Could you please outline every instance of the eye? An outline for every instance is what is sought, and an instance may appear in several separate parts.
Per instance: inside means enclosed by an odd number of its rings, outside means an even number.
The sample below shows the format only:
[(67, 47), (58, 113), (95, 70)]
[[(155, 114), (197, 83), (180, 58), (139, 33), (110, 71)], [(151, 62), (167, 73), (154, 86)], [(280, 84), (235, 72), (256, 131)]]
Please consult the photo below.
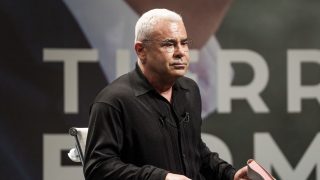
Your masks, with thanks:
[(184, 40), (186, 41), (182, 41), (181, 44), (181, 45), (185, 46), (189, 46), (191, 43), (191, 41), (189, 40)]
[(173, 42), (163, 42), (161, 45), (165, 47), (170, 47), (175, 46), (175, 43)]

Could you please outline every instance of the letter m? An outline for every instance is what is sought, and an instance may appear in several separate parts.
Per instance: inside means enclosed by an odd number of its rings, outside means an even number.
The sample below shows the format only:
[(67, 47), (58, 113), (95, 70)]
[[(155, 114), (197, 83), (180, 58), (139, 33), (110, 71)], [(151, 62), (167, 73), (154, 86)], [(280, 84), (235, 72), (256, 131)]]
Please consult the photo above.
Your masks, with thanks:
[(317, 133), (314, 139), (306, 150), (304, 154), (294, 169), (293, 169), (284, 155), (278, 147), (269, 133), (255, 133), (254, 138), (254, 147), (255, 159), (264, 166), (266, 170), (270, 171), (272, 167), (275, 170), (279, 176), (280, 179), (301, 180), (308, 179), (314, 167), (316, 167), (316, 179), (320, 179), (320, 157), (319, 153), (320, 147), (320, 133)]

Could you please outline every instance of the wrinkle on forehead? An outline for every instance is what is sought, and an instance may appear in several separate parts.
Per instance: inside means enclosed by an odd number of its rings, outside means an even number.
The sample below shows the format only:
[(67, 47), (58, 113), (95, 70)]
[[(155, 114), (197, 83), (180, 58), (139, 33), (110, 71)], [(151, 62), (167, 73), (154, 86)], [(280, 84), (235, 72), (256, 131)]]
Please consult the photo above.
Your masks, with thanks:
[(165, 21), (160, 21), (155, 28), (154, 33), (154, 37), (169, 38), (175, 38), (173, 39), (180, 38), (187, 38), (187, 34), (183, 23), (182, 21), (173, 21), (163, 20)]

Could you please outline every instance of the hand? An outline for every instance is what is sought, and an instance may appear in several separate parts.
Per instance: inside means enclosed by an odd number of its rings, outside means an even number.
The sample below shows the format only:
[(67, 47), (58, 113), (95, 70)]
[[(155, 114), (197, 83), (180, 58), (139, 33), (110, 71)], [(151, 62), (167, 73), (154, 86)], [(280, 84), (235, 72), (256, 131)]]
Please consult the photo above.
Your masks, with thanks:
[(168, 173), (165, 179), (166, 180), (192, 180), (190, 179), (185, 176), (177, 174), (169, 173)]
[(250, 180), (248, 176), (247, 177), (248, 170), (247, 166), (245, 166), (243, 167), (237, 171), (234, 177), (234, 180)]

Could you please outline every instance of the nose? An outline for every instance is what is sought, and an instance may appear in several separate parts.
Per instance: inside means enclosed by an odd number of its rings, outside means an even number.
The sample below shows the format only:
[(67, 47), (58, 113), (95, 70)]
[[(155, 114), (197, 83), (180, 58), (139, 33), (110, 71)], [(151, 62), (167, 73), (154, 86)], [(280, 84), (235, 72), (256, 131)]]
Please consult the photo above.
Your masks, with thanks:
[(180, 49), (182, 48), (175, 48), (175, 50), (173, 54), (173, 57), (178, 59), (182, 59), (180, 58), (185, 56), (185, 52)]
[(174, 50), (174, 54), (183, 56), (189, 52), (189, 50), (187, 46), (185, 45), (183, 45), (179, 43), (175, 46)]

